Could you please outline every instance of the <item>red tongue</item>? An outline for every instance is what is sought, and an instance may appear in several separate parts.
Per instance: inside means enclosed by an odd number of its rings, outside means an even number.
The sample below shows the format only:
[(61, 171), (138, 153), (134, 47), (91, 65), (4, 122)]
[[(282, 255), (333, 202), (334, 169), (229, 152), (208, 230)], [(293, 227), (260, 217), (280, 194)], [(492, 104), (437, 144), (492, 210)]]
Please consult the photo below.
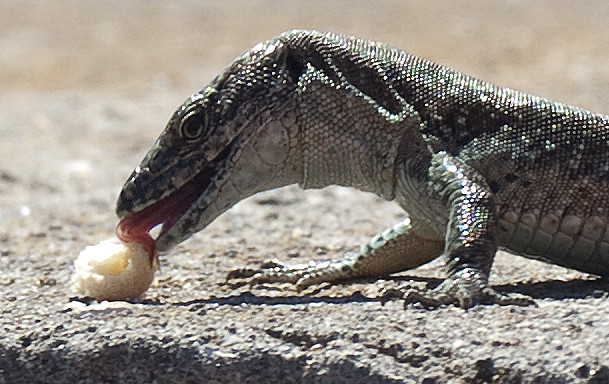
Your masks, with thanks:
[(198, 195), (197, 190), (193, 185), (186, 185), (175, 193), (163, 199), (140, 211), (125, 217), (119, 222), (116, 228), (116, 233), (119, 239), (126, 243), (135, 242), (141, 244), (150, 256), (151, 261), (153, 263), (155, 250), (156, 241), (150, 234), (151, 229), (162, 223), (161, 234), (169, 230), (182, 216), (188, 209)]
[(140, 211), (129, 215), (123, 218), (117, 225), (116, 232), (119, 239), (126, 243), (133, 242), (141, 244), (150, 256), (152, 263), (156, 257), (155, 253), (156, 241), (150, 234), (151, 229), (160, 224), (162, 225), (160, 236), (172, 228), (188, 210), (199, 197), (204, 189), (208, 184), (212, 169), (201, 172), (188, 182), (169, 195)]
[(116, 230), (117, 235), (120, 240), (126, 243), (135, 242), (141, 244), (150, 256), (152, 262), (154, 258), (155, 245), (156, 241), (150, 234), (151, 229), (160, 224), (164, 225), (161, 231), (165, 232), (177, 221), (183, 212), (181, 210), (177, 210), (175, 205), (171, 204), (166, 198), (138, 212), (130, 215), (122, 219), (118, 224)]
[(149, 207), (144, 210), (135, 214), (126, 217), (119, 222), (116, 228), (116, 234), (120, 240), (126, 243), (138, 243), (142, 245), (152, 260), (154, 256), (155, 241), (149, 233), (152, 228), (159, 224), (158, 220), (153, 220), (156, 218), (151, 214), (150, 207)]

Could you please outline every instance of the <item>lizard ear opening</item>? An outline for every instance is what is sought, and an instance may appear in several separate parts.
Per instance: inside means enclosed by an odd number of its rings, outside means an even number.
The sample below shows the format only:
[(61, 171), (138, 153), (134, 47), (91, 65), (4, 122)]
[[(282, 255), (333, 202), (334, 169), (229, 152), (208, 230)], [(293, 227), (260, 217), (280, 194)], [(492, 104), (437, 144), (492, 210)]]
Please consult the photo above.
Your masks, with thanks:
[[(365, 56), (361, 53), (358, 55), (347, 55), (341, 52), (337, 52), (333, 56), (334, 63), (336, 68), (340, 68), (340, 74), (345, 80), (363, 93), (367, 95), (381, 106), (391, 113), (396, 115), (402, 112), (404, 108), (403, 102), (392, 86), (393, 78), (387, 78), (387, 73), (392, 72), (375, 63), (367, 63)], [(390, 53), (387, 49), (383, 48), (379, 52), (387, 57)], [(371, 48), (361, 49), (361, 52), (366, 52)]]
[(288, 74), (293, 81), (297, 83), (302, 75), (305, 71), (306, 67), (305, 63), (299, 58), (295, 56), (292, 52), (288, 50), (284, 57), (285, 69)]

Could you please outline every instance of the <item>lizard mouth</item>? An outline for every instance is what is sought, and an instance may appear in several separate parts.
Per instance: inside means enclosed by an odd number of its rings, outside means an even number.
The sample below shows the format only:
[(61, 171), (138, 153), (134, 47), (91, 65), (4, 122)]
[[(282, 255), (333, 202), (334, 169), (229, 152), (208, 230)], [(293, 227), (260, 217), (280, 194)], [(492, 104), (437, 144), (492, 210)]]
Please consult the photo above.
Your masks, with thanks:
[[(174, 192), (158, 201), (137, 212), (131, 214), (123, 218), (118, 224), (116, 228), (116, 233), (119, 239), (126, 243), (135, 242), (141, 244), (148, 253), (152, 263), (158, 256), (155, 250), (157, 240), (173, 227), (189, 210), (207, 190), (210, 184), (215, 171), (213, 167), (206, 167), (189, 181), (180, 187)], [(154, 237), (151, 234), (151, 230), (160, 225), (161, 227), (158, 236)]]

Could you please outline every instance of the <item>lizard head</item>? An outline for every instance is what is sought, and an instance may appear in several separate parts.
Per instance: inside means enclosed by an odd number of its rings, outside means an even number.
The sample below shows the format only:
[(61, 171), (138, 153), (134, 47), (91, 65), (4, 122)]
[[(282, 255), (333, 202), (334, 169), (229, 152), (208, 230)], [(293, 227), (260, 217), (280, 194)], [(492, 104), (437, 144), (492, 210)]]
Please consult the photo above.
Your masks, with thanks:
[[(117, 227), (117, 234), (124, 242), (137, 242), (143, 244), (153, 259), (159, 253), (164, 253), (206, 226), (222, 213), (242, 199), (257, 192), (297, 182), (299, 174), (297, 157), (301, 155), (295, 141), (298, 130), (295, 109), (295, 88), (303, 69), (279, 39), (257, 45), (237, 59), (207, 87), (191, 97), (178, 108), (169, 121), (164, 131), (125, 183), (118, 199), (116, 211), (121, 220)], [(158, 237), (153, 239), (149, 231), (162, 224)]]

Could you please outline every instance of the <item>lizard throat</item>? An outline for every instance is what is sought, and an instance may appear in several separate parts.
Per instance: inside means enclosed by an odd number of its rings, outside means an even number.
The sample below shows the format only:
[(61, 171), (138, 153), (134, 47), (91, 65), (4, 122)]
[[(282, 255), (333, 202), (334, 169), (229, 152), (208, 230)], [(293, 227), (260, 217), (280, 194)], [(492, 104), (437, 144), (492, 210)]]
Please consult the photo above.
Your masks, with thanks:
[[(188, 182), (169, 195), (138, 212), (133, 213), (123, 218), (118, 224), (116, 228), (116, 232), (119, 239), (126, 243), (134, 242), (140, 243), (149, 254), (151, 263), (159, 256), (155, 250), (157, 239), (172, 228), (189, 210), (197, 201), (202, 194), (206, 191), (215, 172), (214, 167), (207, 167)], [(159, 235), (155, 238), (150, 234), (151, 230), (160, 225), (162, 226)]]

